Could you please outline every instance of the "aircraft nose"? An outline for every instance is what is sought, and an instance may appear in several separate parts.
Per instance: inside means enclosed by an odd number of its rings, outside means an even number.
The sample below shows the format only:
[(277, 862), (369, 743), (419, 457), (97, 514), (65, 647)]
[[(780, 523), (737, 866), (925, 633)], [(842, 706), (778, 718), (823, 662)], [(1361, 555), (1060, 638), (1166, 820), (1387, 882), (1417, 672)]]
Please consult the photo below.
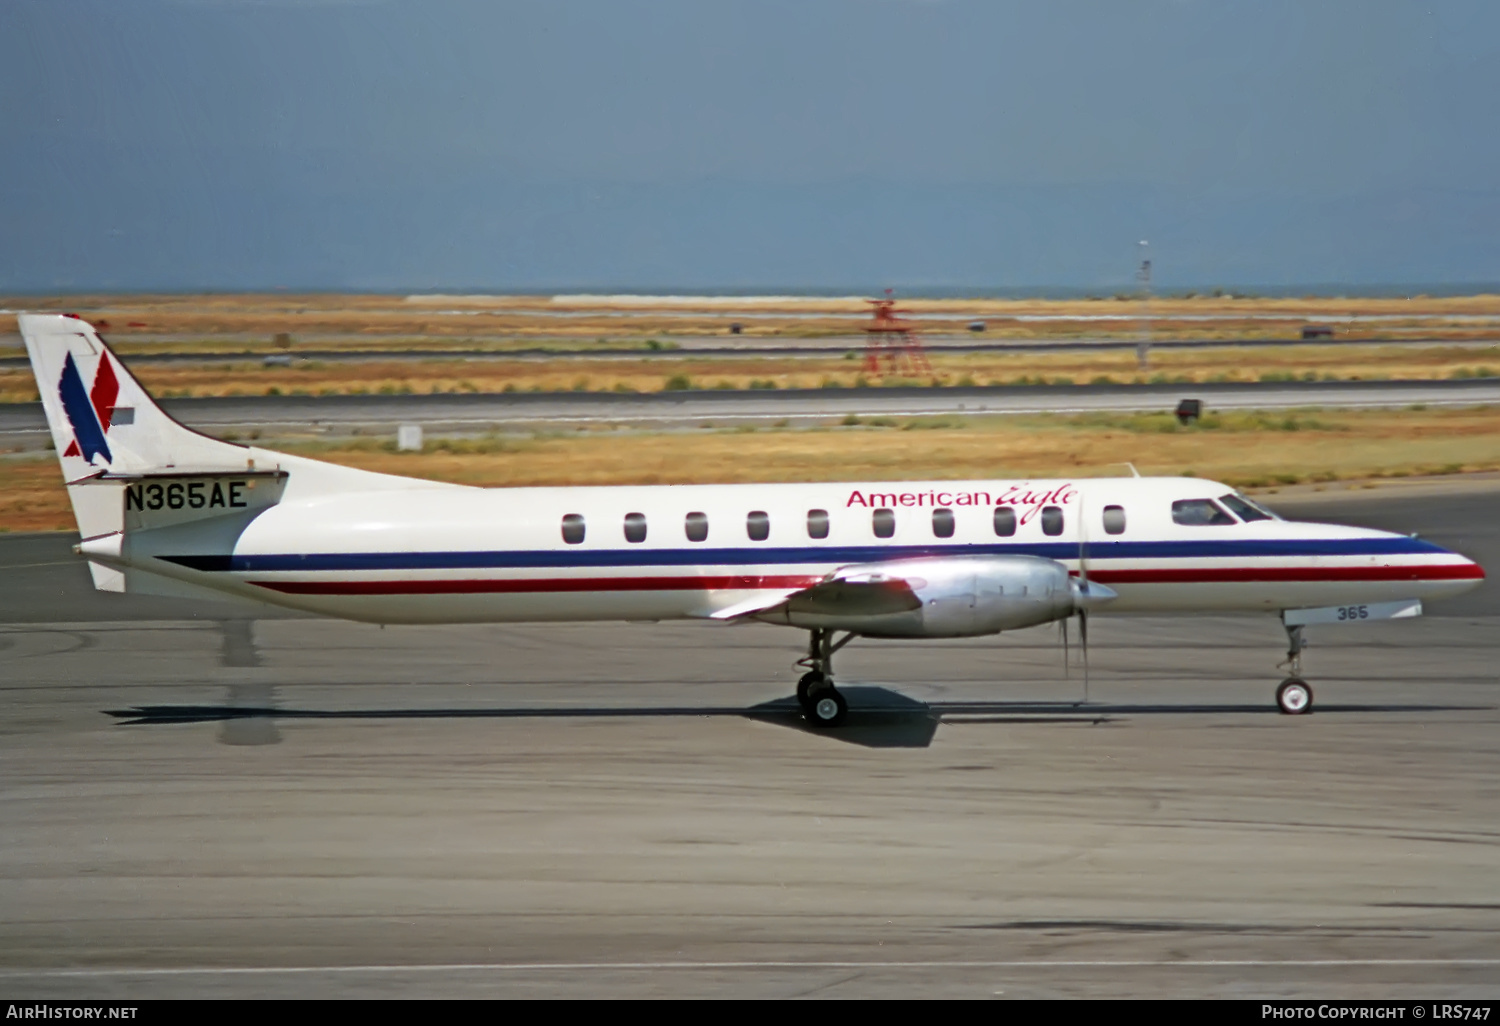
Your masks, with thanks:
[(1484, 569), (1478, 562), (1474, 560), (1456, 553), (1454, 553), (1465, 567), (1470, 571), (1469, 578), (1477, 583), (1486, 580), (1486, 575)]
[(1452, 583), (1454, 589), (1451, 593), (1455, 594), (1475, 588), (1486, 579), (1485, 571), (1478, 562), (1460, 553), (1432, 543), (1428, 543), (1429, 559), (1431, 564), (1428, 570), (1432, 577)]

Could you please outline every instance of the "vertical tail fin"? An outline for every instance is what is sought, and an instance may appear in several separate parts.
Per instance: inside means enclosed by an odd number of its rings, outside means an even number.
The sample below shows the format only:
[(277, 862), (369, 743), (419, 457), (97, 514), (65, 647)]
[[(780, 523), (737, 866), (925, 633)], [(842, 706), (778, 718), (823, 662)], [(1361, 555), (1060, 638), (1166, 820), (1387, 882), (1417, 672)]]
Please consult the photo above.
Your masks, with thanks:
[(108, 474), (141, 474), (173, 468), (238, 469), (245, 467), (246, 448), (210, 438), (184, 427), (162, 411), (87, 322), (70, 315), (21, 314), (18, 319), (81, 535), (85, 539), (121, 530), (123, 513), (119, 488), (88, 483)]
[(204, 436), (183, 426), (163, 412), (88, 323), (74, 316), (21, 314), (18, 319), (64, 476), (69, 484), (107, 472), (138, 473), (185, 466), (242, 467), (246, 448)]
[[(213, 552), (232, 552), (233, 540), (251, 518), (295, 489), (298, 499), (340, 492), (464, 487), (376, 473), (213, 439), (183, 426), (163, 412), (88, 323), (74, 316), (21, 314), (18, 318), (86, 554), (99, 557), (89, 562), (97, 589), (109, 591), (151, 590), (127, 581), (127, 574), (104, 564), (118, 562), (127, 532), (142, 535), (159, 530), (193, 529), (200, 545), (211, 535)], [(232, 488), (248, 487), (243, 480), (223, 482), (231, 497), (222, 501), (216, 478), (244, 479), (274, 477), (274, 486), (260, 490), (254, 503), (235, 501)], [(135, 569), (133, 579), (155, 579), (154, 573)]]

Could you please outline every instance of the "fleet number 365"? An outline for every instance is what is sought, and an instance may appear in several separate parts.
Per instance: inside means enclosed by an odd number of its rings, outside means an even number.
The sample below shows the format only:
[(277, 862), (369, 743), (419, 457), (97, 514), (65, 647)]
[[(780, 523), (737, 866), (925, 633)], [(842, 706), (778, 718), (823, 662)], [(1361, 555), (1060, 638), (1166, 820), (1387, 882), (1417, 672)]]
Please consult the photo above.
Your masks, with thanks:
[(1338, 607), (1337, 612), (1337, 620), (1344, 621), (1367, 619), (1369, 615), (1368, 605), (1355, 605)]

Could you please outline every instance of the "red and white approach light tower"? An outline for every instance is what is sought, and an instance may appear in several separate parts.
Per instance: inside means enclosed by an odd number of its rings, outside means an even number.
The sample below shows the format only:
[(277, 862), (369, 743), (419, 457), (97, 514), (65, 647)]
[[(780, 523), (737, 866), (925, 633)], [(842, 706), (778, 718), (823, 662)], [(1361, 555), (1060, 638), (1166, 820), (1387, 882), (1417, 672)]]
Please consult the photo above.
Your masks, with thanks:
[(896, 317), (911, 311), (896, 308), (892, 288), (884, 290), (886, 298), (867, 300), (872, 306), (872, 321), (866, 324), (867, 344), (863, 371), (872, 374), (900, 374), (904, 376), (915, 376), (932, 373), (932, 368), (921, 343), (916, 323)]

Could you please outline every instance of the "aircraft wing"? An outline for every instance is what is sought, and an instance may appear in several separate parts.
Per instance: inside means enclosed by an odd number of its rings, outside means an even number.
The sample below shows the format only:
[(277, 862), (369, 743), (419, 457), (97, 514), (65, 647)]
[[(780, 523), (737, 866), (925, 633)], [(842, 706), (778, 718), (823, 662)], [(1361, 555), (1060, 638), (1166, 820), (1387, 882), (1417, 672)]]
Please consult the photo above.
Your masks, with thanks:
[(921, 601), (914, 593), (912, 581), (886, 573), (878, 574), (862, 573), (853, 578), (835, 577), (801, 589), (788, 589), (765, 592), (709, 615), (710, 620), (730, 621), (775, 611), (821, 615), (860, 616), (880, 616), (912, 611), (921, 607)]
[(762, 592), (746, 600), (710, 614), (705, 618), (719, 621), (731, 621), (751, 616), (783, 604), (790, 595), (797, 594), (799, 589), (785, 589)]

